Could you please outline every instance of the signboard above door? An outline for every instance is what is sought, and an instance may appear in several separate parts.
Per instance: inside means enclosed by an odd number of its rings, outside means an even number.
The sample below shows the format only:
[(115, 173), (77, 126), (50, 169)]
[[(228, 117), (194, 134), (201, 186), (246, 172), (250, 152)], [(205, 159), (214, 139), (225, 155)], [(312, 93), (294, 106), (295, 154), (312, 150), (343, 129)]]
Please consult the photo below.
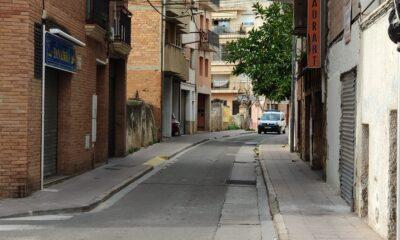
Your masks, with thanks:
[(68, 72), (75, 72), (76, 68), (76, 55), (74, 45), (73, 43), (69, 41), (57, 36), (50, 33), (46, 32), (45, 37), (45, 63), (47, 67), (49, 67)]

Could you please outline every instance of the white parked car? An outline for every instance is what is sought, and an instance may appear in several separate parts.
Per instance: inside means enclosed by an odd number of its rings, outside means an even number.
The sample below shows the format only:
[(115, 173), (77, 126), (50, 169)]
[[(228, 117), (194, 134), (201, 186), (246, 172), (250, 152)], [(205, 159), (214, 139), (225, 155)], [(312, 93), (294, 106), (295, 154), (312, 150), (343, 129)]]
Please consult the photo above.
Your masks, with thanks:
[(277, 132), (278, 134), (285, 133), (286, 127), (285, 113), (281, 112), (275, 110), (271, 110), (264, 113), (262, 117), (258, 119), (258, 134), (270, 132)]

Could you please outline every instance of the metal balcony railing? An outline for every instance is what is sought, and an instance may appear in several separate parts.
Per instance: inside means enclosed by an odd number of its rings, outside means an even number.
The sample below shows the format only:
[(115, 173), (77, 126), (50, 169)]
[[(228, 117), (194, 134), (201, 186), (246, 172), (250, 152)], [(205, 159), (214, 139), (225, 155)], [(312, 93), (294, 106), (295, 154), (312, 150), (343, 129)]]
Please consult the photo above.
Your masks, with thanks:
[(226, 61), (228, 54), (228, 52), (226, 50), (224, 45), (220, 45), (217, 51), (215, 53), (214, 51), (213, 57), (213, 61)]
[(208, 41), (212, 46), (219, 47), (219, 34), (216, 33), (212, 31), (208, 31), (207, 35)]
[(113, 19), (112, 20), (111, 25), (113, 29), (114, 37), (114, 41), (119, 41), (124, 42), (130, 45), (131, 43), (131, 19), (132, 15), (129, 11), (129, 10), (122, 6), (120, 6), (116, 8)]
[(244, 25), (241, 25), (235, 28), (232, 28), (228, 26), (215, 26), (213, 30), (216, 33), (221, 35), (224, 34), (246, 34), (246, 32), (243, 26)]
[(86, 0), (86, 22), (89, 24), (96, 24), (103, 28), (104, 29), (106, 29), (108, 24), (109, 8), (109, 1), (107, 0)]

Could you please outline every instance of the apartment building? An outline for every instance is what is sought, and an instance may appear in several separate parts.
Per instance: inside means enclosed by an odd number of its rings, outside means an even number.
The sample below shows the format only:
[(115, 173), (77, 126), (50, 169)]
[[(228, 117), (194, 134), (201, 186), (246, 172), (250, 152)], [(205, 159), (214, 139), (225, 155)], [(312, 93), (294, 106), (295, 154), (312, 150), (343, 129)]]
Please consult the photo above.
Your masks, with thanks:
[(219, 35), (211, 30), (211, 13), (217, 11), (219, 8), (219, 1), (214, 0), (212, 1), (205, 1), (199, 2), (192, 7), (200, 10), (194, 10), (195, 15), (190, 22), (189, 29), (189, 33), (182, 36), (186, 48), (190, 57), (190, 76), (194, 81), (196, 103), (194, 117), (195, 115), (195, 125), (191, 128), (192, 132), (203, 131), (209, 131), (210, 129), (211, 92), (211, 71), (212, 53), (218, 50), (219, 42)]
[(132, 46), (133, 50), (128, 62), (128, 79), (127, 94), (132, 95), (138, 93), (139, 97), (153, 106), (159, 139), (170, 137), (177, 134), (172, 125), (176, 121), (180, 123), (180, 134), (192, 134), (198, 130), (209, 130), (210, 88), (210, 52), (217, 36), (209, 31), (210, 13), (218, 8), (218, 1), (202, 1), (193, 3), (183, 2), (171, 4), (151, 0), (150, 4), (146, 1), (137, 0), (129, 2), (129, 10), (133, 12), (133, 29), (139, 31), (132, 39)]
[[(252, 29), (261, 26), (263, 23), (261, 19), (255, 17), (252, 5), (259, 1), (246, 1), (242, 0), (228, 1), (221, 1), (219, 11), (212, 13), (212, 19), (213, 31), (219, 34), (219, 41), (220, 47), (213, 55), (213, 60), (211, 64), (212, 88), (212, 100), (223, 100), (230, 109), (230, 116), (246, 115), (250, 116), (250, 128), (257, 129), (258, 118), (262, 116), (264, 110), (271, 108), (281, 110), (288, 113), (288, 102), (282, 103), (274, 103), (266, 99), (262, 96), (259, 97), (257, 103), (252, 104), (251, 111), (243, 107), (242, 100), (246, 99), (255, 101), (256, 99), (253, 95), (251, 80), (246, 75), (236, 76), (232, 73), (235, 64), (226, 61), (227, 53), (225, 47), (228, 42), (235, 41), (241, 38), (246, 37), (248, 32)], [(262, 5), (267, 6), (269, 1), (261, 2)]]
[[(130, 28), (131, 14), (126, 8), (127, 1), (40, 1), (32, 0), (21, 2), (2, 2), (0, 9), (0, 17), (5, 24), (0, 29), (0, 45), (2, 52), (0, 63), (0, 129), (0, 197), (23, 197), (43, 187), (46, 183), (85, 171), (105, 162), (109, 157), (125, 155), (125, 112), (126, 58), (130, 51)], [(108, 25), (113, 31), (108, 35)], [(16, 42), (25, 44), (16, 46)]]

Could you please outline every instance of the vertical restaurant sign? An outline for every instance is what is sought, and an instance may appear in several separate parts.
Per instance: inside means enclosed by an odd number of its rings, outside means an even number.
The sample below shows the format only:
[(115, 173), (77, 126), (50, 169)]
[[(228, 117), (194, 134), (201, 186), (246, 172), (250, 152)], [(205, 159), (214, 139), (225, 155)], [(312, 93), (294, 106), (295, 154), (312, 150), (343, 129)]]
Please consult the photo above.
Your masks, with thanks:
[(69, 41), (50, 33), (46, 32), (45, 37), (45, 62), (46, 66), (54, 68), (60, 70), (68, 72), (75, 72), (76, 68), (76, 55), (73, 43), (69, 42)]
[(308, 17), (307, 32), (307, 62), (308, 68), (321, 68), (321, 0), (308, 0), (308, 12), (307, 19)]

